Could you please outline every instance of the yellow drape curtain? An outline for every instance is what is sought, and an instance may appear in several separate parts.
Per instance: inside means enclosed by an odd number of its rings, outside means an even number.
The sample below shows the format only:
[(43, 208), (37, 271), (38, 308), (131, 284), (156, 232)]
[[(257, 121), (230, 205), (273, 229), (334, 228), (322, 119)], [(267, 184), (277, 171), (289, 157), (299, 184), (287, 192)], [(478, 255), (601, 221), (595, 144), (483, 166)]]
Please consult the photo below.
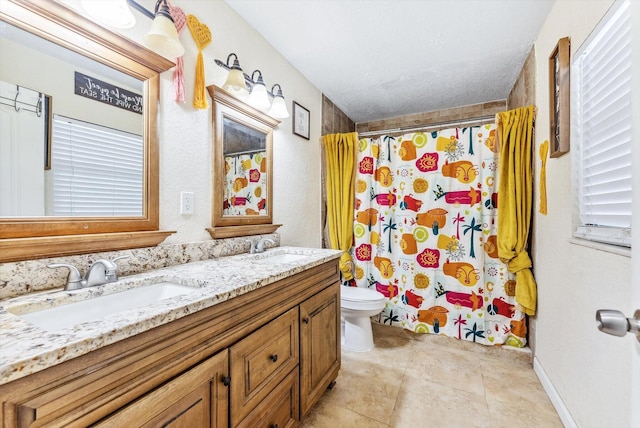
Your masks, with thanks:
[(498, 229), (497, 233), (498, 255), (508, 266), (508, 270), (516, 274), (516, 300), (523, 312), (529, 315), (535, 315), (537, 296), (536, 284), (531, 269), (532, 263), (527, 250), (527, 243), (532, 213), (532, 155), (533, 124), (535, 112), (534, 106), (529, 106), (497, 114), (498, 135), (500, 144)]
[(325, 148), (327, 175), (326, 183), (327, 197), (327, 218), (331, 248), (345, 251), (340, 260), (340, 269), (345, 281), (353, 279), (353, 262), (349, 251), (352, 245), (353, 237), (353, 225), (355, 185), (356, 149), (358, 141), (357, 133), (352, 133), (332, 134), (323, 136), (323, 141)]

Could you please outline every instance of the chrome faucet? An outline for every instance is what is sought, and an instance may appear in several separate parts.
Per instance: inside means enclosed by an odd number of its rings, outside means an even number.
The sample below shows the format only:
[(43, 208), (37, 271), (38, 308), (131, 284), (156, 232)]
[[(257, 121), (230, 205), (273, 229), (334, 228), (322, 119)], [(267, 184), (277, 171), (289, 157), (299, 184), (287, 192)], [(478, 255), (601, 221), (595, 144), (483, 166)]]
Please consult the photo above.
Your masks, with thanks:
[(269, 238), (262, 238), (257, 242), (256, 247), (255, 249), (256, 253), (261, 253), (265, 251), (265, 243), (268, 242), (274, 245), (277, 243), (275, 241)]
[(84, 286), (89, 287), (117, 281), (117, 265), (112, 261), (104, 259), (98, 259), (89, 268), (84, 279), (85, 283)]
[(277, 244), (276, 243), (275, 241), (269, 238), (262, 238), (257, 241), (247, 240), (245, 241), (250, 243), (250, 254), (261, 253), (265, 251), (265, 242), (269, 242), (273, 245)]
[(64, 290), (74, 290), (97, 285), (102, 285), (106, 283), (116, 282), (118, 280), (117, 271), (118, 266), (115, 261), (130, 257), (126, 255), (109, 260), (103, 259), (96, 260), (89, 268), (83, 279), (79, 270), (73, 265), (64, 263), (47, 265), (51, 268), (65, 267), (69, 269), (69, 275)]

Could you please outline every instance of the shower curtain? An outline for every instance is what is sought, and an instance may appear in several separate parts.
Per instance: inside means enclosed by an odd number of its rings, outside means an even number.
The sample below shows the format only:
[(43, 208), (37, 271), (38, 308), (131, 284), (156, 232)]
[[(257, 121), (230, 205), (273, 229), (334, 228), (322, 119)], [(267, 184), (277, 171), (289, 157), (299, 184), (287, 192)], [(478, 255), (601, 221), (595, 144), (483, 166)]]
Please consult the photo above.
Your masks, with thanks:
[(375, 289), (387, 297), (386, 307), (378, 318), (379, 322), (401, 326), (414, 332), (439, 334), (489, 345), (526, 346), (526, 318), (515, 303), (515, 277), (499, 259), (497, 250), (498, 174), (499, 157), (495, 124), (466, 128), (454, 128), (431, 133), (417, 132), (394, 137), (387, 135), (375, 139), (365, 138), (359, 140), (356, 175), (356, 197), (353, 256), (357, 286)]

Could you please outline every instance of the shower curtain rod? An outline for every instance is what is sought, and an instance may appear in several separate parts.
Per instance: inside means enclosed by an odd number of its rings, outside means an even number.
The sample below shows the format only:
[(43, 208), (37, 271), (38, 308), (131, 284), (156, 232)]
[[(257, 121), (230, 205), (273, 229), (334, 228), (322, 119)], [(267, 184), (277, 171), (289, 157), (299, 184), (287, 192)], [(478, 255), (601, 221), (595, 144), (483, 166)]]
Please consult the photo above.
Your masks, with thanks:
[(474, 124), (481, 125), (495, 120), (495, 114), (491, 115), (482, 116), (461, 120), (446, 121), (418, 127), (395, 128), (376, 131), (370, 131), (358, 133), (359, 137), (396, 133), (400, 133), (431, 130), (441, 128), (452, 125), (469, 125)]

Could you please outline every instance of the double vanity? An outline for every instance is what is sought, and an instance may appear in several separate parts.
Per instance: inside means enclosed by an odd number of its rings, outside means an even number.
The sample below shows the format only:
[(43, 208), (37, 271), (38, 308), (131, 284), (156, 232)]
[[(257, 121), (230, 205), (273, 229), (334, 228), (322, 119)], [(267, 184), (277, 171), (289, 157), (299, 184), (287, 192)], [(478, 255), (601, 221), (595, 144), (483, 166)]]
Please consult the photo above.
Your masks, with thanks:
[(0, 301), (0, 419), (5, 427), (42, 426), (148, 426), (283, 427), (296, 426), (326, 389), (333, 384), (340, 367), (340, 297), (338, 265), (339, 251), (288, 247), (277, 247), (258, 254), (244, 254), (179, 265), (126, 277), (116, 282), (70, 291), (57, 290), (26, 295)]
[[(56, 280), (36, 285), (28, 272), (14, 275), (20, 296), (0, 300), (0, 424), (3, 428), (36, 426), (59, 427), (111, 426), (258, 427), (284, 428), (297, 425), (336, 377), (340, 366), (340, 320), (339, 251), (280, 247), (258, 253), (221, 257), (206, 252), (198, 253), (198, 261), (131, 275), (117, 281), (114, 260), (95, 261), (85, 278), (73, 267), (67, 289), (23, 294), (28, 290), (61, 286)], [(13, 53), (9, 77), (15, 113), (19, 111), (17, 102), (21, 87), (30, 87), (50, 109), (29, 131), (51, 129), (51, 121), (59, 116), (110, 129), (127, 123), (121, 131), (138, 135), (141, 153), (139, 195), (131, 199), (137, 208), (131, 212), (119, 208), (93, 211), (71, 215), (55, 211), (52, 193), (44, 193), (58, 184), (38, 187), (39, 192), (25, 192), (19, 183), (43, 182), (57, 170), (55, 152), (42, 168), (42, 146), (50, 154), (51, 143), (45, 135), (27, 138), (37, 156), (28, 162), (37, 174), (21, 169), (0, 194), (0, 264), (82, 256), (86, 266), (89, 255), (154, 248), (174, 231), (160, 229), (158, 115), (161, 75), (175, 66), (173, 62), (104, 27), (58, 1), (1, 0), (0, 5), (0, 46)], [(215, 240), (271, 234), (281, 225), (273, 224), (272, 138), (278, 121), (214, 86), (207, 87), (212, 98), (213, 212), (209, 233)], [(134, 93), (140, 101), (143, 115), (85, 97), (69, 96), (68, 83), (78, 72)], [(34, 64), (53, 72), (25, 82), (23, 68)], [(164, 266), (185, 261), (159, 252), (155, 258)], [(245, 148), (241, 137), (232, 138), (234, 133), (257, 139), (257, 145)], [(100, 182), (76, 195), (98, 193), (106, 185)], [(6, 142), (17, 149), (26, 147), (15, 137)], [(51, 79), (55, 68), (61, 70), (59, 83)], [(28, 193), (31, 208), (22, 209)], [(71, 98), (79, 104), (60, 101)]]

